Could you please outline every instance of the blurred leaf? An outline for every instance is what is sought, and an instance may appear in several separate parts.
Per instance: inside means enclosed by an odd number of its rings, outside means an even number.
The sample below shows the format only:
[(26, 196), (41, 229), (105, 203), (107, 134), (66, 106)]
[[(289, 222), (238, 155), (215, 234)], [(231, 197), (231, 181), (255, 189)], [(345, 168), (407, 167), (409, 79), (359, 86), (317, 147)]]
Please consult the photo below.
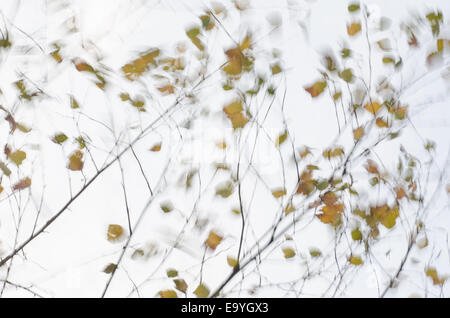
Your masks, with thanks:
[(151, 65), (156, 65), (156, 59), (160, 53), (160, 49), (151, 49), (132, 62), (123, 66), (122, 71), (124, 72), (125, 76), (128, 80), (133, 81), (142, 76), (145, 72), (149, 70)]
[(120, 239), (124, 233), (123, 227), (119, 225), (115, 224), (110, 224), (108, 227), (107, 236), (107, 240), (111, 242), (114, 242)]
[(360, 126), (362, 127), (356, 128), (358, 129), (353, 130), (353, 134), (355, 141), (359, 141), (364, 135), (364, 127)]
[(433, 285), (443, 285), (447, 279), (446, 277), (439, 277), (439, 276), (436, 269), (432, 267), (426, 267), (425, 270), (426, 276), (431, 278), (433, 282)]
[(174, 279), (175, 287), (178, 290), (186, 294), (186, 293), (188, 286), (184, 279)]
[(61, 144), (65, 142), (68, 138), (64, 133), (58, 133), (60, 134), (56, 134), (52, 139), (53, 142), (59, 144)]
[(348, 7), (348, 11), (354, 13), (352, 12), (356, 12), (360, 10), (360, 6), (359, 3), (352, 3), (354, 4), (350, 4)]
[(26, 158), (26, 154), (24, 151), (18, 150), (14, 152), (8, 154), (8, 158), (18, 166), (20, 166), (22, 163)]
[(282, 251), (284, 255), (285, 258), (288, 259), (294, 257), (296, 255), (295, 251), (291, 248), (283, 248)]
[(172, 211), (173, 210), (173, 206), (171, 202), (169, 201), (164, 201), (166, 202), (161, 202), (160, 205), (161, 210), (165, 213), (168, 213)]
[(27, 177), (14, 184), (13, 189), (14, 190), (22, 190), (31, 186), (31, 179), (28, 177)]
[(248, 120), (242, 112), (243, 111), (242, 102), (241, 100), (236, 100), (223, 108), (223, 111), (230, 120), (234, 129), (242, 128), (247, 124)]
[(5, 175), (9, 177), (11, 173), (11, 171), (4, 162), (0, 161), (0, 170), (2, 170), (2, 171)]
[(279, 198), (285, 195), (286, 195), (286, 189), (284, 188), (280, 188), (272, 190), (272, 194), (275, 198)]
[(319, 249), (311, 248), (309, 251), (309, 252), (311, 256), (312, 257), (314, 258), (319, 257), (323, 254), (322, 253)]
[(160, 291), (159, 294), (161, 298), (178, 298), (177, 293), (173, 290), (162, 290), (164, 291)]
[(109, 264), (104, 268), (103, 272), (109, 274), (113, 273), (116, 270), (117, 266), (116, 264), (111, 263)]
[(208, 297), (210, 292), (209, 288), (204, 285), (205, 284), (201, 284), (195, 289), (194, 294), (199, 298), (206, 298)]
[(327, 86), (327, 82), (325, 81), (316, 81), (312, 86), (304, 88), (309, 94), (310, 92), (311, 97), (314, 98), (318, 96), (323, 93), (324, 90)]
[(360, 230), (358, 229), (360, 228), (358, 228), (354, 229), (351, 233), (352, 239), (356, 241), (361, 241), (362, 239), (362, 234)]
[(339, 77), (344, 80), (344, 81), (348, 83), (352, 82), (353, 78), (353, 73), (351, 69), (344, 69), (343, 71), (339, 73)]
[(83, 154), (81, 151), (77, 150), (70, 155), (69, 159), (69, 163), (68, 168), (73, 171), (79, 171), (83, 169), (84, 164), (82, 160), (83, 156)]
[(350, 256), (349, 261), (352, 264), (358, 266), (363, 264), (362, 258), (359, 256), (352, 256), (354, 255)]
[(286, 129), (283, 133), (278, 136), (276, 140), (275, 145), (278, 147), (286, 141), (288, 133), (287, 134), (287, 130)]
[(152, 148), (150, 148), (150, 151), (155, 152), (159, 152), (161, 150), (162, 144), (163, 143), (159, 142), (152, 146)]
[(216, 195), (220, 196), (223, 198), (227, 198), (232, 194), (234, 189), (233, 184), (231, 181), (226, 181), (226, 182), (221, 184), (217, 186), (216, 191)]
[(170, 278), (177, 277), (178, 275), (178, 271), (174, 269), (168, 269), (166, 272), (167, 276)]
[(371, 103), (367, 103), (364, 107), (366, 110), (374, 115), (376, 115), (381, 107), (381, 105), (377, 102), (373, 102)]
[(358, 22), (356, 22), (349, 25), (347, 25), (347, 32), (349, 36), (354, 36), (360, 32), (361, 30), (361, 24)]
[(233, 268), (237, 266), (238, 264), (238, 260), (232, 257), (228, 256), (227, 258), (227, 262), (229, 266)]
[(221, 242), (223, 238), (219, 235), (213, 231), (210, 231), (209, 235), (205, 243), (210, 249), (215, 250), (216, 248)]

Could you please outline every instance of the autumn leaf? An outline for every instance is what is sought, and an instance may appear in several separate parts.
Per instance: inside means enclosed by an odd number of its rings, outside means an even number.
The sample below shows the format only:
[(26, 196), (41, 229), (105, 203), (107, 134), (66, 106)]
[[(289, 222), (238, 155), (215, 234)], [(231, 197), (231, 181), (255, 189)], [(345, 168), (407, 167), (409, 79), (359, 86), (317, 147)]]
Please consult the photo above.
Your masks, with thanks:
[(238, 265), (238, 261), (237, 259), (230, 256), (227, 257), (227, 262), (229, 266), (233, 268), (237, 266)]
[(26, 158), (26, 154), (24, 151), (18, 150), (17, 151), (10, 153), (7, 155), (9, 159), (13, 162), (18, 166), (22, 164), (23, 160), (27, 159)]
[(150, 151), (155, 152), (159, 152), (161, 150), (162, 144), (160, 141), (159, 143), (157, 143), (150, 148)]
[(351, 255), (349, 259), (349, 262), (353, 265), (358, 266), (363, 264), (363, 261), (361, 257), (359, 256), (355, 256)]
[(338, 224), (339, 224), (342, 215), (344, 210), (344, 204), (342, 203), (337, 203), (339, 204), (327, 205), (321, 208), (322, 214), (317, 215), (317, 216), (320, 220), (322, 222), (326, 224), (330, 224), (334, 226)]
[(5, 175), (9, 177), (11, 173), (11, 171), (4, 162), (0, 161), (0, 170), (2, 170), (2, 171)]
[(355, 241), (361, 241), (362, 239), (362, 234), (360, 230), (358, 229), (360, 228), (358, 228), (354, 229), (351, 233), (352, 239)]
[(353, 130), (353, 134), (355, 141), (359, 141), (364, 135), (364, 127), (360, 126), (362, 127), (356, 128), (358, 129)]
[(325, 81), (316, 81), (312, 86), (304, 88), (309, 94), (310, 92), (311, 97), (314, 98), (318, 96), (323, 93), (324, 90), (327, 86), (327, 82)]
[(54, 143), (61, 144), (65, 142), (68, 138), (64, 133), (60, 133), (53, 136), (52, 140)]
[(109, 274), (113, 273), (116, 270), (117, 266), (116, 264), (111, 263), (109, 264), (104, 268), (103, 272)]
[(18, 182), (13, 186), (13, 190), (22, 190), (31, 186), (31, 179), (28, 177), (26, 177)]
[(169, 201), (163, 201), (165, 202), (161, 202), (160, 205), (161, 210), (165, 213), (168, 213), (172, 211), (174, 207), (173, 206), (171, 202)]
[(286, 141), (288, 133), (287, 134), (287, 130), (286, 129), (283, 133), (278, 136), (276, 140), (275, 145), (278, 147)]
[(175, 284), (175, 288), (183, 293), (186, 293), (188, 286), (184, 279), (175, 279), (173, 280)]
[(370, 102), (372, 103), (367, 103), (364, 107), (366, 110), (374, 115), (376, 115), (381, 107), (381, 105), (377, 102)]
[(288, 259), (294, 257), (296, 255), (295, 251), (291, 248), (283, 248), (282, 251), (285, 258)]
[(383, 119), (384, 118), (378, 117), (376, 120), (376, 125), (381, 128), (385, 128), (389, 127), (389, 126), (388, 122)]
[(286, 189), (284, 188), (278, 188), (273, 190), (272, 189), (272, 194), (275, 198), (279, 198), (285, 195), (286, 195)]
[(173, 290), (162, 290), (164, 291), (160, 291), (159, 294), (161, 298), (178, 298), (177, 293)]
[(215, 250), (216, 248), (221, 242), (223, 238), (219, 235), (213, 231), (210, 231), (209, 235), (205, 243), (210, 249)]
[(344, 69), (343, 71), (339, 73), (339, 77), (346, 82), (349, 83), (353, 81), (353, 71), (350, 69)]
[(171, 278), (179, 276), (178, 275), (178, 271), (174, 269), (169, 269), (166, 271), (167, 277)]
[(156, 65), (156, 59), (160, 53), (160, 49), (151, 49), (132, 62), (123, 66), (122, 71), (124, 72), (125, 76), (128, 80), (133, 81), (142, 76), (145, 72), (149, 70), (151, 65)]
[(241, 100), (236, 100), (223, 108), (223, 111), (230, 120), (234, 129), (242, 128), (247, 124), (248, 120), (242, 112), (243, 111), (242, 102)]
[(204, 298), (208, 297), (210, 292), (209, 288), (205, 285), (201, 283), (195, 290), (194, 293), (198, 298)]
[(311, 248), (310, 247), (309, 252), (311, 256), (311, 257), (316, 258), (321, 256), (322, 254), (322, 252), (318, 249), (314, 248)]
[(446, 277), (439, 277), (439, 276), (436, 269), (432, 267), (429, 267), (425, 269), (425, 272), (426, 276), (431, 278), (433, 282), (433, 285), (443, 285), (447, 279)]
[(231, 181), (226, 181), (226, 182), (221, 184), (217, 186), (216, 191), (216, 195), (220, 196), (223, 198), (227, 198), (232, 194), (234, 189), (233, 184)]
[(196, 27), (192, 27), (186, 31), (186, 34), (188, 37), (197, 48), (201, 51), (205, 50), (204, 49), (204, 46), (200, 39), (198, 37), (200, 34), (200, 28)]
[(73, 171), (79, 171), (83, 169), (84, 164), (82, 160), (83, 156), (83, 154), (81, 151), (77, 150), (70, 155), (69, 159), (69, 163), (68, 168)]
[(361, 30), (361, 24), (358, 22), (356, 22), (349, 25), (347, 25), (347, 32), (349, 36), (354, 36), (360, 32)]
[(119, 225), (115, 224), (110, 224), (108, 227), (107, 236), (107, 240), (111, 242), (115, 242), (119, 240), (122, 236), (124, 233), (123, 227)]

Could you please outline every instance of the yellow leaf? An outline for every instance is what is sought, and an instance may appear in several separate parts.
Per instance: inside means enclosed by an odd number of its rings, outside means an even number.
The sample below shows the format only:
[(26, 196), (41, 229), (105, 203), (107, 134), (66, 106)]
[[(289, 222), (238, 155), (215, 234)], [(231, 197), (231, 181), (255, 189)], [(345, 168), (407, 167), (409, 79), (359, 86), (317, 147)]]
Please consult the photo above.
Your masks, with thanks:
[(285, 208), (284, 213), (285, 211), (285, 215), (287, 215), (296, 210), (295, 209), (295, 208), (293, 204), (292, 203), (288, 203), (286, 207)]
[(210, 291), (208, 287), (203, 284), (201, 284), (195, 289), (194, 294), (199, 298), (205, 298), (209, 296)]
[(383, 120), (383, 119), (379, 117), (379, 118), (376, 119), (376, 125), (381, 128), (389, 127), (389, 126), (388, 122)]
[(273, 76), (274, 75), (278, 74), (282, 72), (281, 66), (279, 64), (275, 64), (271, 66), (271, 71)]
[(82, 160), (83, 156), (83, 154), (81, 151), (77, 150), (78, 151), (73, 152), (69, 158), (69, 163), (68, 168), (73, 171), (79, 171), (83, 169), (83, 166), (84, 164)]
[(447, 278), (445, 277), (439, 277), (439, 276), (436, 269), (431, 267), (429, 267), (425, 269), (426, 276), (431, 278), (433, 282), (433, 285), (443, 285), (445, 282)]
[(311, 97), (314, 98), (320, 95), (324, 90), (327, 86), (327, 82), (325, 81), (316, 81), (312, 86), (304, 88), (309, 94), (310, 92)]
[(347, 25), (347, 32), (349, 36), (354, 36), (361, 31), (361, 24), (356, 22), (349, 25)]
[(296, 255), (295, 251), (291, 248), (283, 248), (282, 251), (284, 255), (285, 258), (288, 259), (294, 257)]
[(321, 210), (323, 213), (316, 216), (320, 219), (320, 221), (326, 224), (336, 225), (339, 224), (342, 215), (344, 210), (344, 205), (345, 204), (341, 203), (340, 204), (326, 205)]
[(178, 298), (177, 293), (173, 290), (163, 290), (165, 291), (160, 291), (159, 294), (161, 298)]
[(351, 233), (352, 239), (356, 241), (361, 241), (362, 239), (362, 234), (360, 230), (358, 229), (360, 228), (358, 228), (354, 229)]
[(239, 100), (237, 100), (224, 107), (223, 110), (224, 112), (230, 120), (234, 129), (242, 128), (247, 124), (248, 120), (242, 112), (243, 111), (242, 102)]
[(214, 232), (215, 231), (210, 231), (209, 235), (205, 243), (210, 249), (215, 250), (216, 248), (221, 242), (223, 238), (219, 235)]
[(278, 136), (276, 141), (275, 144), (278, 148), (283, 142), (285, 142), (287, 138), (287, 131), (286, 129), (283, 133)]
[(278, 188), (280, 189), (276, 189), (272, 190), (272, 195), (276, 198), (282, 197), (282, 196), (286, 195), (286, 189), (284, 188)]
[(9, 159), (13, 162), (18, 166), (22, 164), (23, 160), (27, 159), (26, 158), (26, 154), (24, 151), (18, 150), (16, 151), (8, 154)]
[(122, 71), (124, 72), (125, 76), (128, 80), (133, 81), (140, 77), (144, 72), (148, 71), (151, 65), (156, 63), (156, 59), (160, 53), (160, 49), (152, 49), (135, 60), (130, 63), (123, 66)]
[(363, 128), (362, 126), (358, 128), (353, 131), (353, 134), (355, 141), (359, 141), (364, 135), (364, 126)]
[(374, 115), (376, 115), (379, 110), (381, 107), (381, 105), (377, 102), (373, 102), (371, 103), (367, 103), (364, 107), (366, 110)]
[(359, 256), (355, 256), (351, 255), (349, 259), (349, 262), (354, 265), (358, 266), (363, 264), (362, 258)]
[(123, 227), (119, 225), (115, 224), (111, 224), (108, 226), (107, 239), (108, 241), (113, 242), (114, 242), (120, 239), (124, 233)]
[(158, 143), (153, 146), (152, 147), (150, 150), (150, 151), (155, 152), (159, 152), (161, 149), (162, 143)]
[(217, 186), (216, 191), (216, 195), (220, 196), (223, 198), (227, 198), (232, 194), (234, 189), (231, 181), (227, 181), (227, 182), (221, 184)]
[(238, 260), (232, 257), (228, 256), (227, 258), (227, 262), (229, 266), (233, 268), (237, 266), (238, 264)]

